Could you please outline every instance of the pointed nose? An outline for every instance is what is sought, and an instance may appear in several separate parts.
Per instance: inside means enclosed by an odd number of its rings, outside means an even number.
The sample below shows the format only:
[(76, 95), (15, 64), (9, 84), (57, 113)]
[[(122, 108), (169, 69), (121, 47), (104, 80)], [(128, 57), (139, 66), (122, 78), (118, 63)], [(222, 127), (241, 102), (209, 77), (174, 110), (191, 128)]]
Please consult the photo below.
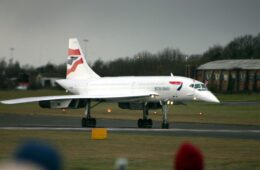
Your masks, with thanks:
[(213, 94), (209, 91), (197, 91), (195, 95), (198, 100), (212, 103), (220, 103), (220, 102), (214, 94)]

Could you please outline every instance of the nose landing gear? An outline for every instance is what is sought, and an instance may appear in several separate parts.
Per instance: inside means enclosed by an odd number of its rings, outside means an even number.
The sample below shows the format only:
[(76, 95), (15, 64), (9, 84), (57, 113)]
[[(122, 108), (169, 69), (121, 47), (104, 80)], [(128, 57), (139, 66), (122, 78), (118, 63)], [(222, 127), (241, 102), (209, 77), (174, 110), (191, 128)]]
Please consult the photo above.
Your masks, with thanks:
[(163, 116), (162, 129), (168, 129), (169, 128), (168, 115), (168, 107), (167, 102), (163, 101), (160, 102), (162, 106)]

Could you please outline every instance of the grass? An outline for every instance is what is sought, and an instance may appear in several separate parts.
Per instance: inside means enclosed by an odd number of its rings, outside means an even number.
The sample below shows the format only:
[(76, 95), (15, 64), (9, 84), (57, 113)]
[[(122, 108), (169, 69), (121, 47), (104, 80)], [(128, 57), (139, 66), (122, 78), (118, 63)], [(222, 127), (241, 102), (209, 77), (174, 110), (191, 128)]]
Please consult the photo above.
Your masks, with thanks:
[(258, 93), (239, 93), (237, 94), (216, 94), (219, 100), (222, 101), (260, 101), (260, 94)]
[[(169, 120), (173, 122), (189, 122), (212, 123), (232, 124), (253, 125), (260, 125), (260, 106), (256, 105), (250, 106), (233, 106), (214, 104), (210, 104), (199, 102), (191, 103), (185, 106), (183, 105), (175, 105), (170, 107)], [(50, 115), (56, 115), (82, 117), (84, 109), (69, 110), (63, 111), (59, 109), (43, 109), (39, 107), (37, 103), (26, 103), (28, 104), (8, 105), (0, 105), (0, 114), (27, 114)], [(142, 116), (142, 111), (129, 110), (125, 110), (119, 109), (116, 103), (102, 103), (96, 107), (92, 109), (93, 116), (97, 118), (120, 119), (127, 119), (136, 120)], [(38, 91), (0, 91), (0, 100), (10, 98), (16, 98), (28, 96), (57, 95), (62, 95), (66, 94), (62, 91), (54, 90), (40, 90)], [(237, 94), (235, 95), (219, 95), (220, 101), (232, 101), (236, 100), (241, 99), (240, 101), (260, 101), (260, 94)], [(156, 110), (156, 115), (152, 110), (150, 116), (153, 120), (157, 120), (161, 121), (162, 117), (162, 113), (161, 110)], [(108, 108), (112, 109), (111, 113), (106, 112)]]
[(104, 140), (90, 140), (90, 132), (75, 132), (41, 131), (9, 131), (1, 130), (0, 133), (1, 138), (0, 143), (0, 159), (6, 159), (11, 158), (12, 154), (23, 139), (32, 138), (36, 138), (49, 141), (55, 145), (64, 157), (64, 164), (67, 169), (113, 169), (116, 158), (121, 157), (128, 157), (129, 165), (128, 169), (150, 169), (148, 170), (172, 169), (172, 161), (175, 153), (180, 144), (184, 141), (190, 141), (201, 149), (205, 158), (205, 169), (250, 169), (252, 170), (260, 168), (260, 142), (257, 140), (250, 140), (227, 139), (199, 137), (177, 137), (173, 135), (169, 136), (159, 135), (148, 135), (120, 133), (109, 133), (108, 139)]

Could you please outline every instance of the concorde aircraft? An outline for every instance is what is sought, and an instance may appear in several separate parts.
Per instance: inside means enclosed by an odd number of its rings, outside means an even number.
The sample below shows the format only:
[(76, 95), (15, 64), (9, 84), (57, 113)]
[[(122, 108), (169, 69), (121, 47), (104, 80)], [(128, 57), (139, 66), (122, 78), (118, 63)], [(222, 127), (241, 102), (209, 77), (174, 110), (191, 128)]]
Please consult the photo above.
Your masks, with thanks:
[(148, 118), (149, 109), (157, 109), (162, 108), (163, 117), (162, 124), (162, 128), (168, 129), (169, 125), (167, 117), (169, 104), (182, 103), (195, 100), (215, 103), (219, 103), (219, 101), (206, 87), (202, 82), (190, 78), (171, 75), (167, 76), (135, 76), (113, 77), (101, 77), (95, 73), (87, 63), (78, 41), (76, 38), (70, 38), (69, 43), (66, 79), (57, 80), (57, 83), (69, 92), (69, 95), (32, 97), (15, 99), (0, 101), (4, 104), (13, 104), (33, 102), (39, 102), (39, 105), (44, 108), (60, 108), (58, 109), (68, 108), (74, 109), (81, 108), (85, 108), (85, 114), (81, 122), (83, 127), (96, 127), (96, 119), (91, 116), (91, 102), (117, 102), (119, 107), (123, 109), (139, 110), (143, 110), (143, 118), (138, 120), (137, 124), (139, 128), (151, 128), (153, 123), (151, 119)]

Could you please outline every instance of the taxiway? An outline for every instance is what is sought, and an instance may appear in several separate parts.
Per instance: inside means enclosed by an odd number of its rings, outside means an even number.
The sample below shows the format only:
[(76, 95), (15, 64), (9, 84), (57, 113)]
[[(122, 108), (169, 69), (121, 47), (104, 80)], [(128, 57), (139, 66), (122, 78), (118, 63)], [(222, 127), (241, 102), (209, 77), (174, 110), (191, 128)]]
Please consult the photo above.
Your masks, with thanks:
[[(260, 126), (252, 125), (253, 126), (245, 125), (232, 125), (218, 124), (198, 123), (176, 122), (170, 122), (170, 129), (160, 129), (161, 122), (154, 121), (154, 125), (152, 129), (139, 129), (135, 127), (137, 127), (136, 120), (125, 120), (103, 119), (97, 119), (97, 127), (104, 127), (109, 129), (107, 130), (111, 132), (128, 133), (139, 133), (143, 134), (164, 135), (187, 136), (201, 136), (223, 138), (255, 139), (260, 140)], [(80, 128), (80, 118), (76, 117), (62, 116), (31, 115), (8, 114), (0, 114), (0, 130), (39, 130), (62, 131), (90, 131), (92, 128)]]

